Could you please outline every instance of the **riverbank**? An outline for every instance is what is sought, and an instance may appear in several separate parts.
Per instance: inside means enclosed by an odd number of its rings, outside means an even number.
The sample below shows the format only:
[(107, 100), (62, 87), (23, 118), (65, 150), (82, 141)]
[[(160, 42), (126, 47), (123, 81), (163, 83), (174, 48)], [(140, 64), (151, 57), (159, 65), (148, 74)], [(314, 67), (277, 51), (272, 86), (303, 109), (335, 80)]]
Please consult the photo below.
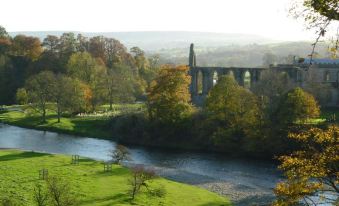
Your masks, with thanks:
[[(231, 157), (224, 154), (195, 152), (191, 151), (173, 150), (166, 150), (158, 148), (145, 147), (129, 145), (128, 148), (131, 154), (132, 161), (128, 161), (128, 166), (138, 165), (142, 164), (146, 167), (156, 171), (158, 175), (170, 180), (200, 187), (216, 193), (230, 199), (234, 205), (238, 206), (261, 205), (269, 205), (274, 198), (273, 189), (278, 181), (282, 181), (281, 173), (277, 171), (275, 164), (262, 160), (247, 159)], [(108, 161), (110, 152), (117, 145), (114, 141), (83, 137), (51, 132), (43, 132), (32, 129), (27, 129), (15, 126), (0, 124), (0, 145), (4, 148), (18, 148), (56, 154), (77, 154), (81, 156), (101, 161)]]
[(56, 114), (49, 112), (47, 115), (45, 124), (41, 122), (41, 116), (35, 113), (31, 114), (27, 114), (23, 111), (17, 110), (5, 110), (0, 112), (0, 122), (8, 124), (31, 129), (35, 129), (45, 131), (49, 131), (67, 134), (82, 136), (86, 136), (104, 139), (113, 139), (112, 134), (109, 130), (107, 125), (108, 121), (108, 117), (62, 117), (60, 123), (57, 122)]
[(150, 197), (144, 189), (136, 198), (132, 203), (128, 192), (129, 188), (128, 181), (131, 177), (131, 173), (129, 169), (114, 164), (111, 172), (103, 172), (103, 163), (89, 159), (81, 158), (78, 165), (70, 165), (71, 157), (64, 155), (58, 155), (42, 153), (26, 152), (15, 150), (0, 150), (0, 168), (1, 194), (3, 199), (6, 195), (20, 201), (24, 205), (33, 205), (33, 188), (36, 183), (44, 183), (44, 181), (38, 179), (38, 171), (42, 168), (46, 168), (51, 176), (59, 176), (66, 180), (69, 184), (78, 198), (79, 205), (162, 205), (197, 205), (201, 206), (206, 205), (231, 205), (227, 199), (216, 194), (200, 188), (175, 182), (158, 177), (150, 183), (153, 188), (161, 187), (165, 189), (166, 193), (164, 197)]

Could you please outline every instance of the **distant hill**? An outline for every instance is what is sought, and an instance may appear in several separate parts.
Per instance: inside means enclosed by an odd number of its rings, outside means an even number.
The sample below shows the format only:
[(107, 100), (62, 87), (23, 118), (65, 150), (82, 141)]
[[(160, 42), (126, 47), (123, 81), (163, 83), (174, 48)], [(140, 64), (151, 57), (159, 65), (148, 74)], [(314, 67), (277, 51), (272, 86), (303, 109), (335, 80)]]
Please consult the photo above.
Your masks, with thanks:
[[(154, 51), (163, 49), (182, 48), (186, 48), (192, 42), (202, 47), (218, 47), (230, 45), (239, 45), (258, 44), (277, 43), (278, 41), (257, 35), (243, 34), (210, 33), (208, 32), (195, 32), (173, 31), (165, 32), (167, 31), (159, 31), (137, 32), (100, 32), (96, 33), (88, 32), (83, 32), (71, 31), (76, 34), (80, 33), (87, 37), (91, 37), (101, 35), (114, 38), (119, 40), (129, 48), (133, 46), (137, 46), (147, 51)], [(36, 36), (42, 39), (49, 35), (54, 35), (59, 36), (63, 33), (69, 31), (24, 31), (20, 32), (10, 32), (10, 35), (14, 36), (18, 34), (22, 34), (32, 36)]]
[[(211, 33), (205, 32), (192, 32), (176, 31), (164, 32), (160, 31), (138, 32), (100, 32), (96, 33), (71, 31), (76, 34), (80, 33), (87, 37), (99, 36), (100, 35), (117, 39), (129, 48), (137, 46), (146, 51), (146, 55), (159, 54), (161, 63), (187, 64), (190, 43), (194, 43), (197, 57), (197, 64), (201, 66), (242, 66), (246, 67), (263, 65), (263, 58), (266, 53), (272, 54), (275, 58), (275, 63), (287, 63), (291, 56), (307, 57), (311, 51), (311, 46), (312, 42), (284, 42), (271, 39), (256, 35), (244, 34)], [(14, 36), (18, 34), (22, 34), (32, 36), (36, 36), (42, 39), (49, 35), (54, 35), (59, 36), (68, 31), (24, 31), (22, 32), (10, 32), (10, 35)], [(320, 57), (328, 58), (327, 47), (324, 43), (319, 43), (316, 50)]]

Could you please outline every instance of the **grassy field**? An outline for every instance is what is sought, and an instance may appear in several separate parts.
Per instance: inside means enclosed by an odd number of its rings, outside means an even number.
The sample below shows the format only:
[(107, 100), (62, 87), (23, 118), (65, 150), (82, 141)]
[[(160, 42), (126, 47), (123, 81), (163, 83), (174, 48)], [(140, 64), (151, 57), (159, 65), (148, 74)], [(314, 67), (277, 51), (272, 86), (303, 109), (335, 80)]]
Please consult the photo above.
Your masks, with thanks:
[(166, 192), (165, 196), (161, 197), (150, 196), (144, 189), (138, 194), (135, 200), (131, 201), (128, 182), (131, 176), (129, 169), (114, 164), (111, 172), (103, 172), (103, 163), (88, 159), (80, 159), (79, 165), (70, 165), (71, 157), (63, 155), (56, 155), (28, 152), (13, 150), (0, 150), (0, 198), (7, 198), (19, 200), (19, 205), (23, 205), (27, 206), (34, 205), (33, 196), (34, 186), (38, 183), (45, 184), (45, 180), (39, 180), (38, 171), (42, 168), (47, 168), (50, 176), (57, 176), (68, 182), (77, 199), (78, 205), (88, 206), (93, 205), (109, 206), (112, 205), (146, 205), (144, 206), (160, 205), (171, 206), (169, 205), (184, 206), (212, 206), (231, 205), (229, 201), (223, 197), (203, 189), (171, 181), (161, 178), (157, 178), (150, 183), (151, 188), (164, 188)]
[[(77, 135), (95, 137), (105, 139), (112, 139), (113, 137), (112, 133), (109, 128), (108, 121), (110, 117), (121, 114), (143, 112), (145, 108), (145, 104), (127, 104), (121, 105), (115, 104), (112, 111), (108, 111), (109, 109), (109, 105), (103, 105), (97, 108), (97, 110), (95, 113), (87, 114), (82, 114), (82, 116), (66, 117), (61, 118), (61, 122), (59, 124), (57, 121), (57, 117), (55, 111), (50, 109), (47, 113), (47, 122), (42, 124), (41, 119), (41, 114), (33, 110), (26, 106), (17, 105), (3, 107), (6, 110), (0, 111), (0, 121), (8, 124), (15, 125), (28, 128), (32, 128), (40, 130), (44, 130), (57, 132)], [(49, 106), (53, 109), (53, 104)]]
[(21, 111), (2, 111), (0, 114), (0, 122), (9, 123), (7, 124), (15, 125), (28, 128), (33, 128), (43, 130), (72, 134), (84, 136), (88, 136), (108, 139), (113, 137), (111, 133), (107, 127), (107, 117), (72, 117), (68, 118), (62, 117), (60, 123), (57, 122), (57, 116), (53, 113), (47, 113), (47, 122), (42, 124), (40, 114), (32, 114), (28, 115)]

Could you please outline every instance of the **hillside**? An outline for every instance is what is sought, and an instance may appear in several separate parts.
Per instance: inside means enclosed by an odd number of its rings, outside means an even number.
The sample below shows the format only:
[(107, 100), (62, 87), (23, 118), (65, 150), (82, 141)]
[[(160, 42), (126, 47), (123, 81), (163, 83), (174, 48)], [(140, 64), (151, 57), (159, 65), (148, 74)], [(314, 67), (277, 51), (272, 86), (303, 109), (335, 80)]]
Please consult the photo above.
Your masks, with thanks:
[[(253, 43), (262, 44), (277, 42), (277, 41), (264, 37), (256, 35), (244, 34), (231, 34), (221, 33), (199, 32), (170, 31), (160, 31), (138, 32), (96, 32), (98, 33), (90, 32), (85, 32), (71, 31), (76, 34), (80, 33), (85, 36), (90, 37), (102, 35), (106, 37), (110, 37), (115, 38), (119, 40), (128, 47), (137, 46), (142, 48), (147, 51), (153, 51), (162, 49), (181, 48), (185, 48), (192, 42), (204, 47), (216, 47), (234, 44), (240, 45), (253, 44)], [(54, 35), (59, 36), (63, 33), (69, 31), (24, 31), (20, 32), (10, 32), (10, 35), (14, 36), (18, 34), (22, 34), (32, 36), (36, 36), (42, 39), (49, 35)]]

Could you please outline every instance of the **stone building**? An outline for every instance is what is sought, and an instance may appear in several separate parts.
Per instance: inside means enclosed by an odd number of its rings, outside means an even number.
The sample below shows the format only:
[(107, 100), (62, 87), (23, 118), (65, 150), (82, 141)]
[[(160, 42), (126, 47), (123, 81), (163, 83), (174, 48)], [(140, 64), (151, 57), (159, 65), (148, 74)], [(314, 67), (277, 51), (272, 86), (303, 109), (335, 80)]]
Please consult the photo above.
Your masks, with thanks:
[[(190, 90), (193, 104), (200, 106), (202, 105), (209, 91), (216, 83), (220, 75), (233, 75), (238, 84), (247, 88), (250, 89), (252, 85), (259, 81), (262, 73), (266, 70), (272, 70), (278, 73), (286, 73), (291, 81), (296, 85), (301, 87), (305, 87), (307, 82), (311, 82), (314, 84), (325, 85), (327, 89), (328, 97), (323, 103), (323, 106), (339, 106), (338, 90), (339, 84), (339, 60), (327, 59), (314, 59), (310, 65), (310, 59), (301, 59), (295, 60), (293, 64), (287, 64), (271, 65), (269, 68), (257, 67), (201, 67), (196, 65), (196, 55), (194, 51), (194, 45), (190, 44), (189, 61), (189, 72), (191, 76), (191, 81)], [(324, 90), (319, 92), (325, 92)]]

